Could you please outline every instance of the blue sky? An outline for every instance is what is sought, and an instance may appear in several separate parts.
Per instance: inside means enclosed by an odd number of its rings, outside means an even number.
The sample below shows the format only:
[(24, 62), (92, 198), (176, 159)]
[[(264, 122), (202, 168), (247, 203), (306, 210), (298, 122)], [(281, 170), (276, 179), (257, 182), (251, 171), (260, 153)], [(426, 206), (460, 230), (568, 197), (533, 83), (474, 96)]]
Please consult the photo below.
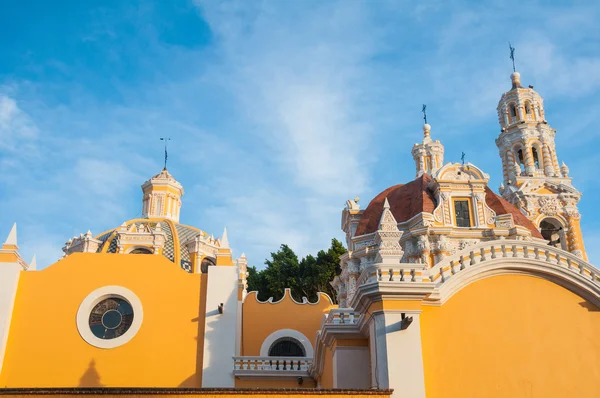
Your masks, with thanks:
[(585, 241), (592, 263), (600, 263), (600, 217), (595, 208), (600, 199), (597, 117), (600, 101), (600, 5), (593, 2), (515, 2), (411, 1), (185, 1), (104, 2), (0, 0), (0, 144), (0, 235), (7, 235), (13, 222), (18, 222), (20, 250), (27, 261), (36, 252), (40, 268), (60, 258), (63, 242), (90, 229), (96, 234), (141, 214), (141, 183), (161, 170), (163, 151), (159, 137), (171, 136), (169, 169), (185, 188), (181, 221), (219, 236), (226, 225), (235, 255), (245, 251), (251, 264), (262, 267), (265, 257), (286, 242), (301, 256), (328, 246), (331, 237), (342, 238), (340, 219), (344, 201), (359, 195), (363, 206), (386, 187), (415, 178), (411, 146), (422, 138), (421, 104), (426, 103), (433, 136), (445, 145), (446, 161), (459, 161), (462, 150), (470, 161), (491, 175), (490, 186), (497, 191), (501, 177), (501, 163), (494, 141), (500, 131), (495, 108), (502, 93), (510, 88), (509, 39), (516, 48), (516, 63), (524, 84), (533, 84), (545, 100), (546, 118), (557, 131), (558, 157), (569, 165), (575, 186), (584, 193), (580, 208)]

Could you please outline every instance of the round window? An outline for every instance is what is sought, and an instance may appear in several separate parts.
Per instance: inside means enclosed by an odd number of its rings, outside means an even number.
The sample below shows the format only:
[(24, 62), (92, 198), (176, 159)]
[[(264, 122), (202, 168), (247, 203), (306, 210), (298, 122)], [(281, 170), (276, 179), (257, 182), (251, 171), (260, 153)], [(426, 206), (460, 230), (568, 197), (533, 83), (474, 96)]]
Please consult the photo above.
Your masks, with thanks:
[(133, 309), (130, 303), (122, 298), (116, 297), (112, 297), (103, 300), (96, 304), (91, 311), (89, 318), (89, 326), (93, 334), (100, 339), (113, 339), (118, 337), (127, 332), (131, 326), (133, 321), (134, 315)]

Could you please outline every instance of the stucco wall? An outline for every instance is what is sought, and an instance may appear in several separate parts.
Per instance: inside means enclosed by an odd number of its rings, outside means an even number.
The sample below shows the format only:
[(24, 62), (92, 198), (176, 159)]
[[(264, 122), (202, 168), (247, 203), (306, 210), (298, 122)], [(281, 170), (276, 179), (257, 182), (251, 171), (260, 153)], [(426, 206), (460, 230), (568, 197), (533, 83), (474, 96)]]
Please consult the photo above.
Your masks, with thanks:
[(424, 306), (421, 320), (426, 391), (428, 398), (454, 397), (528, 397), (600, 397), (600, 391), (600, 309), (568, 290), (551, 282), (536, 277), (519, 275), (504, 275), (489, 278), (476, 282), (460, 291), (441, 307)]
[[(202, 359), (202, 332), (204, 320), (201, 292), (200, 274), (189, 274), (160, 255), (136, 255), (75, 253), (41, 271), (23, 273), (20, 278), (3, 370), (0, 376), (0, 385), (10, 387), (131, 386), (175, 387), (180, 386), (201, 387)], [(77, 330), (76, 317), (79, 306), (90, 292), (107, 285), (123, 286), (136, 294), (143, 307), (143, 321), (137, 334), (127, 344), (111, 349), (103, 349), (92, 346), (82, 339)]]
[(326, 295), (322, 294), (317, 304), (297, 304), (287, 293), (281, 301), (274, 303), (262, 303), (256, 300), (256, 295), (253, 291), (245, 298), (243, 306), (242, 356), (259, 356), (261, 347), (266, 338), (275, 331), (282, 329), (293, 329), (303, 334), (307, 337), (314, 348), (316, 334), (319, 329), (324, 314), (334, 307)]

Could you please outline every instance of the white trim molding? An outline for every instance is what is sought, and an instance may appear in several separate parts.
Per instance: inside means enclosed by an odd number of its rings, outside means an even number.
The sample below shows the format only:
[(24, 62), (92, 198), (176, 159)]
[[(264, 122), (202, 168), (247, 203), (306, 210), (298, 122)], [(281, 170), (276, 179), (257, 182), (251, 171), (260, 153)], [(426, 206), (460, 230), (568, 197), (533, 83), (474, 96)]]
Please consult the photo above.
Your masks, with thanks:
[[(130, 341), (136, 334), (140, 328), (143, 320), (143, 310), (141, 302), (137, 296), (129, 289), (119, 286), (112, 285), (99, 288), (90, 293), (81, 303), (78, 310), (76, 320), (77, 328), (81, 337), (89, 344), (98, 348), (107, 349), (118, 347)], [(113, 339), (102, 339), (95, 336), (92, 332), (89, 325), (89, 319), (90, 313), (94, 306), (103, 300), (112, 297), (120, 298), (126, 301), (132, 306), (134, 313), (132, 324), (128, 330), (122, 335)]]
[(264, 341), (261, 347), (260, 352), (261, 357), (269, 357), (269, 350), (274, 343), (278, 340), (282, 338), (291, 338), (298, 341), (303, 347), (305, 351), (306, 357), (312, 358), (314, 353), (312, 345), (310, 341), (305, 335), (300, 332), (296, 330), (290, 329), (280, 329), (270, 334)]

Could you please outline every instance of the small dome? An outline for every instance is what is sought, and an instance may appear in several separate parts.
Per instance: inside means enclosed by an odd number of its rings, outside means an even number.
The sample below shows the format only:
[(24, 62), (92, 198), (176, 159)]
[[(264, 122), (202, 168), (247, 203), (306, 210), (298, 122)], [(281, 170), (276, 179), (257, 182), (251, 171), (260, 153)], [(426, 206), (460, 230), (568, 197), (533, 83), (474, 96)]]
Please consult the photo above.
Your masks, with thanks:
[[(134, 223), (137, 229), (142, 226), (149, 226), (153, 232), (157, 230), (157, 224), (160, 224), (159, 228), (166, 234), (166, 241), (162, 250), (162, 255), (170, 261), (177, 263), (183, 269), (188, 272), (192, 272), (191, 263), (191, 256), (185, 243), (191, 239), (200, 236), (211, 239), (206, 232), (193, 227), (177, 223), (164, 219), (132, 219), (124, 223), (120, 226), (104, 232), (95, 238), (102, 242), (97, 251), (99, 253), (117, 253), (117, 233), (124, 225), (128, 230)], [(213, 245), (220, 246), (219, 240), (214, 240)]]
[[(427, 188), (431, 179), (430, 175), (425, 174), (406, 184), (401, 184), (390, 187), (379, 194), (371, 201), (365, 210), (359, 223), (355, 235), (359, 236), (375, 232), (378, 228), (382, 213), (385, 199), (389, 201), (390, 209), (397, 222), (405, 222), (422, 212), (433, 213), (437, 205), (431, 191)], [(514, 206), (494, 193), (490, 188), (486, 186), (486, 204), (499, 215), (506, 214), (512, 214), (515, 225), (519, 225), (528, 228), (534, 237), (541, 238), (543, 237), (533, 223)]]

